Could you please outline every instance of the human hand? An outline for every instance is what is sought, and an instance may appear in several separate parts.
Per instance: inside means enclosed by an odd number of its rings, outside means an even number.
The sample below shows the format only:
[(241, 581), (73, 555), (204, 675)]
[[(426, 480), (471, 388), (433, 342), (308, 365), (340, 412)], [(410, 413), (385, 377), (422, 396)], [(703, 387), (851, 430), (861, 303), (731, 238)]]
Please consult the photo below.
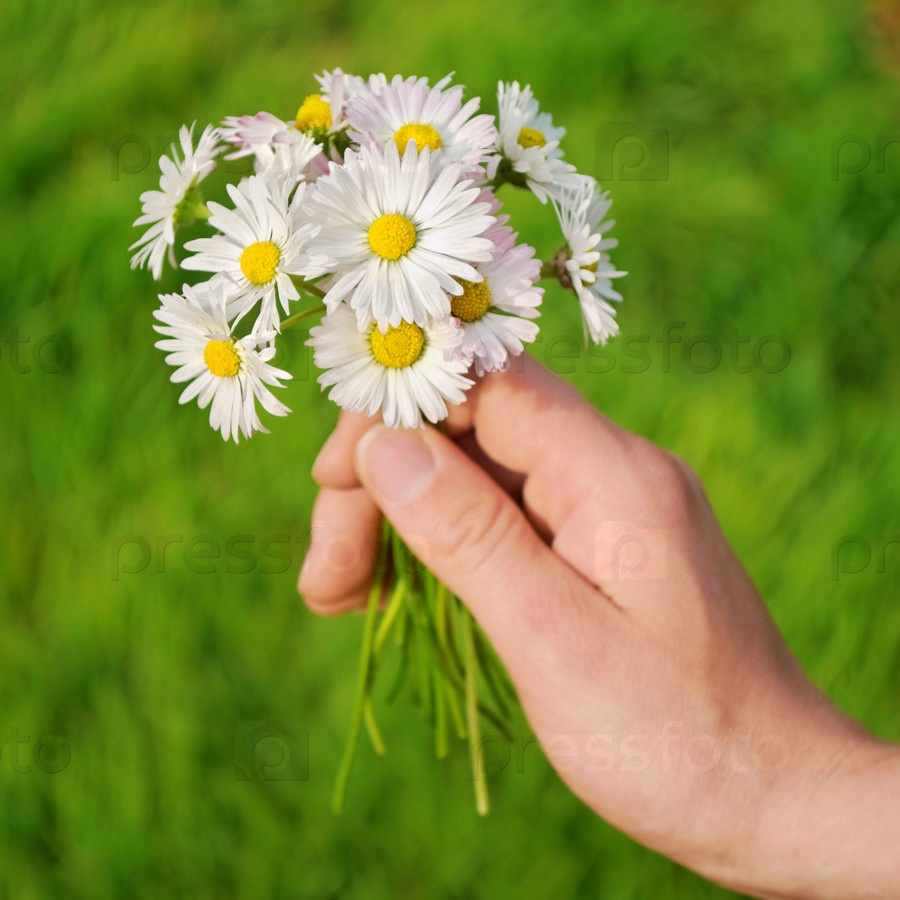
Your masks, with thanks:
[[(372, 580), (380, 510), (441, 580), (467, 604), (505, 663), (540, 744), (569, 787), (596, 812), (641, 842), (730, 887), (768, 897), (886, 896), (900, 881), (893, 856), (900, 829), (895, 808), (885, 805), (885, 785), (900, 785), (897, 751), (868, 736), (809, 682), (785, 645), (746, 573), (723, 537), (697, 478), (681, 460), (604, 418), (567, 384), (528, 359), (525, 368), (484, 378), (448, 419), (449, 438), (435, 430), (392, 431), (365, 416), (344, 414), (312, 470), (321, 488), (312, 517), (317, 536), (301, 573), (300, 591), (313, 611), (328, 614), (362, 606)], [(323, 551), (337, 534), (356, 549), (355, 565), (337, 565)]]

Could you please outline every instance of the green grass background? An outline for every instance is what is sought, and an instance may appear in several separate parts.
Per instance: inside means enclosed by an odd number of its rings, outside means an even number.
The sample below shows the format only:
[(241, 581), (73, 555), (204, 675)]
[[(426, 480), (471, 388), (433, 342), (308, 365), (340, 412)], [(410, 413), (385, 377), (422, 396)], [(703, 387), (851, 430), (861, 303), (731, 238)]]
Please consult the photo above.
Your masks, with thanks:
[[(157, 153), (183, 123), (266, 109), (289, 117), (323, 68), (441, 76), (452, 70), (490, 112), (497, 78), (531, 82), (544, 107), (568, 128), (566, 156), (585, 172), (597, 171), (597, 131), (613, 120), (669, 132), (667, 180), (612, 180), (625, 299), (613, 371), (600, 375), (592, 358), (563, 359), (552, 340), (581, 333), (574, 302), (557, 290), (547, 290), (543, 342), (535, 349), (614, 419), (684, 456), (698, 469), (728, 534), (805, 668), (839, 705), (884, 738), (900, 740), (900, 547), (887, 548), (884, 567), (831, 579), (834, 542), (855, 533), (870, 543), (900, 530), (898, 224), (900, 144), (888, 149), (882, 173), (874, 158), (876, 136), (898, 131), (898, 76), (883, 63), (864, 7), (799, 0), (779, 4), (618, 0), (553, 5), (464, 0), (453, 4), (233, 2), (14, 2), (0, 11), (0, 93), (5, 111), (0, 179), (0, 460), (3, 488), (0, 558), (0, 732), (0, 866), (3, 898), (527, 898), (690, 898), (728, 895), (621, 836), (582, 807), (534, 752), (490, 778), (494, 811), (486, 821), (475, 816), (463, 745), (441, 764), (433, 759), (428, 731), (405, 702), (385, 714), (390, 755), (380, 760), (364, 742), (343, 816), (330, 814), (329, 796), (351, 709), (360, 617), (321, 621), (306, 611), (294, 590), (314, 492), (309, 465), (337, 416), (315, 384), (299, 333), (287, 341), (286, 362), (303, 375), (284, 392), (295, 414), (240, 447), (223, 443), (194, 404), (182, 409), (150, 327), (157, 286), (127, 265), (140, 192), (155, 186)], [(190, 572), (177, 543), (141, 573), (112, 578), (112, 548), (126, 536), (251, 536), (259, 564), (248, 574)], [(235, 730), (251, 720), (309, 734), (307, 781), (243, 782), (235, 777)], [(647, 372), (627, 373), (626, 340), (660, 334), (669, 321), (684, 321), (683, 339), (706, 334), (722, 345), (726, 359), (711, 373), (692, 372), (675, 344), (668, 372), (655, 339)], [(791, 362), (779, 373), (732, 371), (726, 340), (734, 327), (752, 343), (771, 334), (790, 344)], [(546, 254), (556, 249), (552, 213), (527, 197), (511, 196), (521, 229)], [(865, 171), (832, 178), (833, 145), (848, 133), (870, 141), (874, 155)], [(69, 743), (70, 763), (56, 775), (38, 770), (30, 754), (47, 734)], [(42, 358), (51, 368), (64, 341), (72, 353), (62, 372), (39, 372), (32, 354), (48, 335)], [(155, 160), (139, 172), (135, 145), (115, 150), (128, 134), (145, 139)], [(290, 537), (284, 562), (262, 556), (264, 537)], [(169, 271), (161, 288), (178, 289), (178, 275)], [(852, 168), (859, 148), (848, 147), (841, 159)], [(18, 367), (8, 338), (18, 328)]]

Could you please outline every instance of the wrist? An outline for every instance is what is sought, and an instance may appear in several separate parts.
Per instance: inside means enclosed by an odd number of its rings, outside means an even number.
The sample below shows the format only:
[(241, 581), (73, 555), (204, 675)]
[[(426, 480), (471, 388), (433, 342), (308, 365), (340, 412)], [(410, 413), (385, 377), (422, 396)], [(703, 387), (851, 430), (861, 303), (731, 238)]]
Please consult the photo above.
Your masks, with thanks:
[(781, 771), (764, 780), (758, 795), (749, 797), (743, 809), (744, 825), (735, 829), (727, 852), (708, 868), (708, 876), (733, 889), (753, 896), (775, 900), (786, 898), (874, 898), (891, 896), (900, 882), (900, 862), (895, 851), (900, 839), (900, 748), (877, 740), (841, 716), (839, 721), (826, 721), (806, 730), (806, 738), (792, 743), (792, 761)]

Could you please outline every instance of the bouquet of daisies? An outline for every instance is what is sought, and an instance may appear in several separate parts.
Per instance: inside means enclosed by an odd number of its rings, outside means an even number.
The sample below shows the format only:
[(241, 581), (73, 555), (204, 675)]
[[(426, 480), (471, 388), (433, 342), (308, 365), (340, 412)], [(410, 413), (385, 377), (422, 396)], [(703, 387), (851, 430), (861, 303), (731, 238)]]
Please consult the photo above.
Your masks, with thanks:
[[(155, 327), (174, 381), (187, 384), (179, 400), (210, 408), (210, 424), (227, 439), (267, 432), (258, 409), (280, 417), (290, 411), (272, 392), (292, 376), (272, 363), (280, 333), (303, 321), (316, 321), (308, 333), (320, 384), (339, 407), (381, 417), (387, 426), (411, 428), (442, 421), (478, 378), (503, 369), (537, 337), (543, 278), (555, 280), (579, 302), (586, 338), (600, 344), (616, 333), (614, 279), (622, 276), (609, 259), (610, 197), (563, 158), (560, 142), (565, 132), (540, 108), (529, 87), (500, 83), (497, 117), (479, 113), (479, 98), (464, 100), (463, 89), (446, 77), (432, 86), (425, 78), (357, 77), (335, 70), (316, 77), (321, 91), (305, 98), (293, 120), (266, 113), (228, 118), (194, 138), (194, 128), (181, 127), (179, 145), (160, 159), (160, 190), (142, 193), (142, 213), (134, 226), (150, 226), (132, 248), (132, 267), (147, 267), (158, 281), (165, 261), (176, 267), (175, 244), (180, 229), (206, 219), (213, 235), (186, 242), (180, 268), (204, 274), (177, 293), (160, 295)], [(434, 726), (438, 756), (446, 755), (449, 730), (469, 740), (473, 766), (479, 766), (480, 718), (505, 731), (515, 701), (499, 663), (464, 607), (426, 570), (410, 565), (401, 542), (387, 529), (364, 632), (357, 701), (348, 746), (336, 783), (335, 806), (340, 809), (359, 732), (365, 723), (377, 751), (385, 750), (372, 704), (376, 668), (390, 643), (400, 647), (393, 691), (407, 682)], [(560, 251), (543, 263), (513, 229), (496, 193), (505, 183), (528, 191), (555, 209), (562, 236)], [(219, 159), (252, 158), (252, 173), (226, 186), (231, 206), (203, 201), (200, 187)], [(483, 778), (475, 778), (478, 811), (488, 810)]]

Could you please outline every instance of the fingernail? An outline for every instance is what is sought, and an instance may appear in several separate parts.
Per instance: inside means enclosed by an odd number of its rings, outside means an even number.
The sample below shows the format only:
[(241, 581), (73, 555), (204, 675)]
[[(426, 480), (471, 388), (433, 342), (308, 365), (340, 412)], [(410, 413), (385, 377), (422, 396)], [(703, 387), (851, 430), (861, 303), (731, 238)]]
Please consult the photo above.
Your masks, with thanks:
[(419, 498), (429, 487), (435, 477), (435, 465), (433, 457), (425, 442), (423, 429), (393, 429), (379, 424), (365, 434), (357, 448), (358, 458), (376, 489), (386, 497), (400, 503), (409, 503)]

